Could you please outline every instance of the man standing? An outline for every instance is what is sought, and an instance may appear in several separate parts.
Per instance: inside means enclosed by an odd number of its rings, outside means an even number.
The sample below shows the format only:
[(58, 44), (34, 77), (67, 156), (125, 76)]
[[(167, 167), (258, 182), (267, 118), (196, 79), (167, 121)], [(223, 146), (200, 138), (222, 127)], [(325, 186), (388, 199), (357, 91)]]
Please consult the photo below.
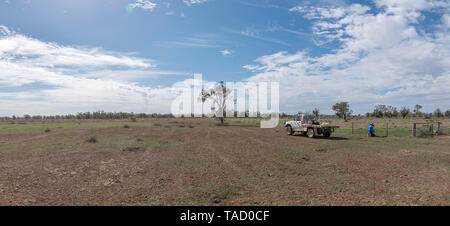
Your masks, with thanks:
[(371, 137), (375, 137), (374, 131), (375, 133), (374, 127), (374, 123), (371, 123), (368, 128), (368, 136)]

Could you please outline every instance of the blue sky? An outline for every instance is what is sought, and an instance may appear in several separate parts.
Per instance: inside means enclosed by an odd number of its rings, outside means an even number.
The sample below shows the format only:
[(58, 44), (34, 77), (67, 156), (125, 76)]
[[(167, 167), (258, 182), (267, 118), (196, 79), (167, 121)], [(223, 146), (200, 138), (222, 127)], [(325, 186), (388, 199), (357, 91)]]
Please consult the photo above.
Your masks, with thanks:
[(448, 0), (305, 1), (277, 0), (98, 0), (57, 1), (44, 0), (0, 0), (0, 7), (0, 69), (0, 115), (41, 114), (58, 114), (97, 110), (147, 112), (169, 112), (168, 102), (175, 97), (168, 91), (173, 84), (191, 78), (193, 73), (201, 73), (207, 81), (280, 81), (281, 112), (312, 111), (316, 107), (327, 113), (331, 113), (331, 105), (338, 101), (348, 101), (356, 113), (364, 113), (371, 110), (375, 104), (390, 104), (398, 107), (422, 104), (427, 112), (439, 107), (443, 110), (449, 109), (450, 61), (448, 30), (450, 23)]
[[(239, 80), (244, 77), (248, 77), (252, 74), (242, 68), (242, 62), (251, 62), (257, 57), (283, 50), (307, 49), (312, 43), (308, 35), (298, 35), (288, 32), (270, 31), (270, 29), (287, 29), (312, 33), (308, 27), (301, 27), (309, 22), (282, 9), (258, 7), (261, 1), (250, 1), (246, 2), (237, 0), (223, 1), (217, 0), (189, 7), (182, 1), (155, 1), (157, 5), (153, 11), (137, 8), (127, 11), (127, 5), (134, 1), (107, 0), (50, 1), (12, 1), (8, 4), (2, 4), (0, 15), (2, 24), (22, 33), (46, 42), (56, 42), (60, 45), (101, 47), (106, 50), (124, 52), (135, 52), (136, 56), (157, 60), (161, 69), (189, 72), (202, 72), (207, 80)], [(176, 78), (149, 81), (149, 85), (171, 85)], [(290, 8), (297, 5), (293, 2), (273, 1), (281, 3), (279, 7)], [(231, 55), (224, 57), (221, 53), (222, 49), (230, 51)], [(240, 34), (247, 31), (256, 37), (250, 37)]]

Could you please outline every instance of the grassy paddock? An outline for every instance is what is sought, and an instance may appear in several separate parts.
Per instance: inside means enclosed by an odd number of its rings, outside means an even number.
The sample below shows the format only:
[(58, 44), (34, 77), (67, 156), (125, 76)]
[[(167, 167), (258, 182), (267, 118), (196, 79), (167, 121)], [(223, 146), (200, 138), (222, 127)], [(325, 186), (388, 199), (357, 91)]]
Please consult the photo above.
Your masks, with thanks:
[[(15, 132), (0, 132), (0, 166), (0, 205), (224, 205), (401, 205), (448, 205), (450, 201), (448, 190), (450, 183), (449, 141), (447, 137), (413, 139), (402, 128), (409, 129), (408, 123), (404, 125), (396, 120), (389, 137), (370, 138), (365, 136), (365, 128), (361, 128), (361, 134), (351, 134), (351, 122), (338, 121), (334, 123), (343, 126), (329, 139), (312, 139), (302, 136), (288, 136), (281, 127), (273, 129), (260, 129), (256, 124), (259, 120), (226, 120), (229, 126), (218, 126), (218, 121), (203, 119), (154, 119), (143, 122), (116, 121), (49, 124), (5, 124), (1, 126)], [(382, 136), (380, 120), (377, 124), (377, 135)], [(98, 142), (89, 142), (89, 137), (95, 137)], [(49, 134), (43, 130), (48, 127), (53, 128)], [(127, 123), (131, 128), (121, 128)], [(366, 121), (360, 123), (365, 127)]]
[[(353, 134), (367, 135), (367, 127), (371, 122), (375, 123), (375, 129), (378, 136), (406, 137), (411, 136), (412, 125), (414, 122), (419, 123), (434, 123), (434, 130), (436, 129), (437, 121), (421, 119), (396, 119), (374, 118), (352, 119), (346, 122), (340, 119), (332, 119), (325, 118), (319, 120), (321, 121), (340, 126), (340, 128), (336, 130), (336, 133), (351, 134), (353, 129)], [(126, 124), (130, 126), (148, 126), (157, 125), (159, 124), (146, 121), (131, 122), (127, 121), (108, 121), (106, 122), (83, 122), (47, 123), (26, 123), (4, 124), (0, 124), (0, 132), (30, 131), (45, 130), (86, 128), (98, 128), (121, 127)], [(228, 118), (224, 121), (228, 123), (252, 124), (259, 125), (262, 119), (263, 121), (268, 119), (252, 118)], [(441, 132), (444, 136), (450, 134), (450, 119), (441, 119)], [(292, 118), (280, 118), (279, 124), (283, 125)], [(420, 126), (418, 126), (418, 132), (425, 129)], [(387, 123), (389, 126), (389, 134), (387, 131)], [(157, 119), (155, 122), (162, 121)]]
[(44, 130), (48, 128), (52, 130), (57, 129), (66, 129), (89, 128), (100, 128), (117, 127), (121, 127), (126, 124), (132, 126), (151, 126), (151, 123), (147, 122), (84, 122), (82, 123), (72, 122), (70, 123), (37, 123), (17, 124), (19, 123), (13, 124), (0, 124), (0, 132), (28, 131), (39, 130)]

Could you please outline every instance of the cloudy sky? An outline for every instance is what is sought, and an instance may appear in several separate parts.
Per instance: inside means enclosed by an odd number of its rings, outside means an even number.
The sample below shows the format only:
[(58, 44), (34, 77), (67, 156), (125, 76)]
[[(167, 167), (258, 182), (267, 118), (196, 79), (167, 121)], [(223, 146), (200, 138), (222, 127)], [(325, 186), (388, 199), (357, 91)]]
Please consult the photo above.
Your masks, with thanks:
[(0, 116), (31, 114), (63, 114), (97, 110), (137, 112), (170, 112), (171, 101), (175, 98), (171, 86), (191, 79), (194, 73), (201, 73), (206, 81), (276, 81), (280, 83), (280, 110), (285, 112), (309, 111), (319, 107), (323, 113), (331, 113), (331, 105), (340, 101), (348, 101), (355, 113), (364, 113), (372, 110), (375, 104), (386, 104), (400, 107), (421, 104), (426, 112), (437, 108), (450, 109), (450, 0), (368, 0), (364, 1), (330, 0), (301, 1), (297, 0), (69, 0), (62, 1), (43, 0), (0, 0)]

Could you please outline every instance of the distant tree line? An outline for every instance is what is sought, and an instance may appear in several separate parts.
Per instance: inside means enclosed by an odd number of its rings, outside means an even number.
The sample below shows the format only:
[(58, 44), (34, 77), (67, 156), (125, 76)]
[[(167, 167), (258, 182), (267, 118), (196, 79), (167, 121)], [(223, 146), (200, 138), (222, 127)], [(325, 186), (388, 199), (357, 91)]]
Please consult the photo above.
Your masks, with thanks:
[[(405, 106), (399, 109), (393, 106), (381, 104), (375, 105), (374, 110), (363, 115), (352, 115), (353, 112), (350, 108), (349, 102), (339, 102), (332, 106), (332, 109), (335, 113), (335, 117), (340, 118), (346, 120), (350, 117), (365, 117), (388, 118), (402, 118), (404, 119), (408, 117), (433, 118), (431, 117), (440, 118), (450, 118), (450, 109), (444, 112), (439, 108), (431, 113), (427, 113), (420, 111), (423, 107), (417, 103), (413, 108), (413, 110)], [(312, 112), (317, 118), (320, 116), (327, 116), (325, 115), (320, 115), (320, 110), (316, 108)], [(285, 117), (292, 116), (281, 112), (280, 116)], [(329, 115), (326, 117), (330, 117)]]
[[(149, 114), (145, 113), (141, 113), (113, 112), (97, 111), (95, 112), (81, 112), (76, 114), (58, 115), (49, 115), (51, 116), (43, 115), (31, 115), (27, 114), (22, 116), (0, 117), (0, 120), (77, 120), (100, 119), (107, 119), (111, 120), (120, 119), (135, 119), (158, 118), (175, 118), (174, 114), (167, 114), (153, 113)], [(267, 113), (253, 112), (248, 111), (242, 112), (235, 111), (231, 113), (233, 117), (238, 117), (242, 116), (247, 118), (248, 117), (258, 117), (258, 118), (271, 116)], [(195, 114), (185, 116), (181, 116), (181, 118), (188, 117), (195, 117)], [(227, 112), (223, 112), (225, 117), (230, 117)], [(203, 114), (202, 117), (207, 117), (207, 115)], [(219, 117), (213, 117), (219, 119)]]
[(132, 113), (120, 112), (113, 112), (98, 111), (94, 112), (81, 112), (76, 114), (58, 115), (49, 116), (41, 115), (32, 115), (34, 116), (28, 114), (21, 116), (4, 117), (0, 117), (0, 120), (62, 120), (60, 119), (67, 120), (73, 120), (96, 119), (119, 119), (142, 118), (170, 118), (175, 117), (171, 114), (162, 114), (154, 113), (150, 114), (142, 113), (136, 113), (130, 112)]
[(450, 110), (448, 110), (444, 112), (439, 108), (437, 108), (434, 112), (430, 113), (426, 113), (421, 111), (423, 107), (417, 103), (414, 107), (412, 111), (408, 107), (404, 106), (399, 110), (398, 111), (396, 107), (383, 105), (384, 104), (378, 104), (380, 105), (376, 105), (373, 112), (366, 113), (366, 117), (372, 116), (370, 117), (385, 118), (395, 118), (400, 117), (404, 119), (408, 117), (415, 117), (430, 118), (434, 117), (439, 118), (443, 118), (445, 117), (450, 118)]
[[(350, 117), (365, 117), (388, 118), (402, 118), (404, 119), (408, 117), (433, 118), (431, 117), (440, 118), (450, 118), (450, 109), (445, 111), (445, 112), (438, 108), (433, 113), (427, 113), (420, 111), (423, 107), (418, 104), (415, 105), (412, 111), (408, 107), (404, 106), (399, 110), (395, 107), (387, 105), (379, 104), (375, 106), (373, 111), (369, 112), (364, 115), (352, 115), (353, 112), (350, 108), (349, 102), (340, 102), (332, 106), (332, 109), (335, 113), (335, 117), (346, 120)], [(158, 118), (174, 118), (174, 115), (170, 114), (150, 113), (152, 114), (144, 113), (136, 113), (95, 111), (97, 112), (81, 112), (76, 114), (58, 115), (49, 116), (43, 115), (31, 115), (27, 114), (22, 116), (0, 117), (0, 120), (75, 120), (98, 119), (107, 119), (111, 120), (118, 119), (135, 119)], [(250, 113), (248, 110), (244, 112), (232, 112), (233, 117), (243, 116), (244, 117), (266, 117), (270, 114), (261, 114), (260, 112)], [(318, 119), (321, 116), (327, 116), (325, 115), (321, 115), (319, 109), (315, 108), (312, 112)], [(297, 114), (280, 113), (280, 118), (292, 117)], [(224, 117), (229, 117), (225, 112)], [(189, 116), (194, 118), (194, 113)], [(201, 116), (206, 117), (206, 114)]]

